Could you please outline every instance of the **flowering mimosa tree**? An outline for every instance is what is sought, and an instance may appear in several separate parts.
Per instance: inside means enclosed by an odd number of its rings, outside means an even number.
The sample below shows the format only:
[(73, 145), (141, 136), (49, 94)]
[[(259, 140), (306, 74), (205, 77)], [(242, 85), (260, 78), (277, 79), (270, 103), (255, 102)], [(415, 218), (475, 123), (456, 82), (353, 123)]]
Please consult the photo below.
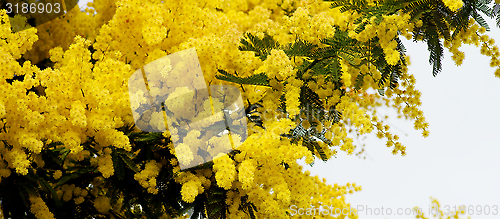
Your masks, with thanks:
[[(377, 109), (385, 105), (397, 109), (399, 116), (411, 120), (424, 137), (429, 135), (427, 122), (419, 106), (421, 93), (415, 89), (415, 77), (408, 73), (409, 60), (401, 38), (426, 42), (434, 75), (439, 74), (445, 48), (451, 52), (456, 65), (462, 64), (465, 55), (459, 50), (462, 44), (475, 44), (490, 60), (496, 76), (500, 77), (499, 51), (494, 41), (484, 33), (490, 29), (482, 16), (497, 17), (492, 0), (343, 0), (331, 1), (309, 0), (205, 0), (185, 2), (174, 0), (95, 0), (82, 12), (77, 5), (52, 19), (37, 23), (35, 15), (12, 12), (13, 1), (3, 0), (0, 15), (0, 204), (4, 218), (176, 218), (191, 210), (192, 217), (225, 218), (266, 218), (311, 217), (297, 214), (290, 207), (330, 206), (332, 210), (350, 208), (345, 196), (362, 188), (356, 184), (336, 185), (309, 175), (296, 160), (303, 159), (311, 165), (315, 158), (327, 161), (339, 153), (363, 157), (363, 148), (353, 144), (353, 138), (373, 134), (386, 141), (393, 154), (405, 156), (405, 147), (391, 131), (384, 118), (377, 117)], [(358, 218), (356, 212), (322, 215), (315, 217)], [(176, 63), (173, 54), (181, 58)]]

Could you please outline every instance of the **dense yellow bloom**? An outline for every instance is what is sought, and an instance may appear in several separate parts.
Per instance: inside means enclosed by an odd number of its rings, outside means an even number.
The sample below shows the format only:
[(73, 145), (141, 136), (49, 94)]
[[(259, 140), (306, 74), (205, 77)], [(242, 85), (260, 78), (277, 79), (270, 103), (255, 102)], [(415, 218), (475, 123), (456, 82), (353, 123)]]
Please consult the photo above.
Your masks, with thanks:
[(72, 124), (79, 127), (84, 128), (85, 128), (87, 124), (86, 120), (85, 111), (85, 106), (79, 101), (75, 101), (77, 102), (72, 103), (70, 113), (70, 117), (72, 120)]
[(94, 206), (98, 212), (102, 213), (103, 214), (107, 213), (111, 208), (110, 201), (110, 200), (108, 197), (104, 196), (100, 196), (94, 199)]
[(174, 180), (182, 185), (181, 194), (183, 200), (189, 203), (193, 202), (197, 195), (202, 193), (204, 191), (205, 187), (209, 187), (211, 183), (209, 179), (205, 178), (211, 176), (211, 170), (206, 170), (202, 171), (199, 171), (196, 175), (189, 172), (183, 172), (178, 175)]
[(201, 183), (196, 177), (193, 177), (193, 179), (187, 182), (182, 185), (181, 193), (183, 201), (190, 203), (194, 201), (196, 196), (198, 195), (200, 191)]
[(156, 194), (158, 191), (156, 187), (156, 177), (159, 173), (161, 166), (161, 164), (156, 162), (155, 160), (152, 160), (147, 163), (146, 164), (144, 170), (135, 174), (134, 179), (138, 181), (141, 185), (142, 186), (147, 189), (148, 192), (151, 193)]
[(238, 179), (242, 184), (242, 188), (246, 190), (252, 187), (252, 183), (254, 182), (254, 174), (256, 170), (255, 161), (253, 160), (244, 160), (238, 167)]
[(463, 1), (461, 0), (443, 0), (443, 3), (449, 8), (453, 11), (457, 11), (459, 9), (463, 6)]
[[(61, 201), (74, 200), (77, 205), (85, 202), (90, 191), (96, 211), (105, 214), (111, 209), (111, 193), (115, 191), (107, 184), (120, 166), (134, 173), (134, 178), (147, 193), (156, 194), (166, 184), (156, 183), (162, 168), (171, 168), (175, 182), (182, 185), (180, 192), (183, 201), (191, 203), (208, 188), (219, 187), (225, 189), (230, 218), (241, 218), (247, 214), (240, 209), (244, 198), (255, 205), (257, 218), (288, 218), (287, 210), (291, 204), (301, 207), (328, 205), (338, 208), (348, 207), (344, 195), (362, 189), (354, 184), (330, 185), (302, 170), (296, 160), (303, 159), (310, 164), (318, 157), (329, 159), (338, 152), (350, 154), (362, 153), (349, 132), (354, 131), (359, 137), (372, 132), (379, 138), (384, 138), (394, 154), (405, 154), (405, 147), (375, 111), (384, 105), (397, 109), (399, 116), (412, 120), (425, 138), (429, 135), (428, 124), (421, 109), (420, 93), (416, 88), (415, 78), (407, 72), (407, 66), (402, 66), (402, 72), (395, 87), (390, 89), (392, 79), (379, 83), (383, 73), (373, 63), (374, 54), (353, 54), (355, 58), (341, 57), (339, 73), (318, 75), (310, 69), (299, 78), (298, 67), (311, 60), (287, 54), (281, 47), (262, 52), (269, 55), (263, 62), (255, 53), (238, 49), (245, 33), (252, 33), (261, 39), (266, 32), (282, 46), (300, 39), (320, 45), (321, 38), (331, 37), (337, 31), (344, 31), (364, 49), (364, 43), (377, 39), (387, 63), (394, 66), (410, 60), (398, 51), (396, 38), (401, 35), (411, 40), (413, 29), (424, 26), (422, 20), (411, 21), (409, 14), (399, 13), (367, 18), (364, 30), (356, 32), (359, 25), (353, 22), (364, 15), (353, 11), (342, 12), (339, 8), (329, 9), (330, 3), (319, 0), (274, 0), (196, 1), (189, 4), (179, 1), (96, 0), (83, 13), (77, 6), (64, 15), (35, 28), (29, 28), (24, 17), (9, 18), (3, 9), (0, 13), (0, 127), (6, 127), (0, 131), (0, 180), (10, 177), (12, 171), (23, 176), (29, 173), (49, 173), (50, 182)], [(269, 79), (269, 86), (238, 84), (246, 108), (257, 103), (263, 105), (254, 111), (261, 116), (262, 124), (249, 123), (247, 136), (232, 130), (230, 134), (218, 133), (210, 125), (223, 123), (224, 113), (219, 113), (224, 105), (216, 99), (203, 99), (196, 89), (208, 85), (236, 85), (216, 79), (219, 68), (242, 77), (249, 77), (263, 72)], [(486, 30), (471, 22), (453, 41), (443, 41), (458, 66), (466, 56), (459, 49), (462, 44), (473, 44), (481, 48), (481, 53), (489, 57), (491, 66), (497, 68), (495, 75), (500, 78), (500, 54), (492, 39), (484, 34)], [(168, 129), (149, 147), (139, 147), (133, 136), (140, 134), (138, 129), (126, 134), (122, 128), (135, 123), (130, 109), (139, 110), (150, 103), (149, 95), (159, 97), (171, 93), (164, 103), (168, 126), (162, 113), (148, 111), (135, 126), (149, 125), (159, 130)], [(74, 173), (75, 164), (82, 161), (97, 169), (91, 188), (80, 188), (70, 183), (56, 184)], [(336, 110), (326, 119), (302, 115), (303, 97), (301, 93), (305, 86), (317, 95), (323, 111)], [(192, 74), (188, 62), (177, 64), (164, 56), (195, 47), (203, 74)], [(322, 133), (332, 144), (312, 138), (293, 141), (287, 136), (298, 124), (308, 131)], [(157, 73), (147, 78), (148, 91), (129, 92), (128, 88), (145, 84), (144, 79), (129, 83), (130, 75), (146, 66)], [(34, 196), (30, 198), (32, 212), (39, 218), (53, 217), (42, 199)], [(46, 169), (43, 153), (49, 151), (62, 160), (62, 169)], [(213, 160), (213, 168), (180, 171), (180, 166), (203, 164)], [(443, 0), (445, 6), (456, 12), (463, 5), (463, 1)], [(369, 89), (385, 91), (385, 96), (370, 93)], [(24, 76), (24, 80), (7, 83), (15, 76)], [(306, 145), (315, 140), (318, 146), (310, 150)], [(122, 204), (113, 202), (113, 209), (118, 212)], [(231, 125), (243, 125), (242, 121), (232, 121)], [(127, 155), (133, 163), (123, 164)], [(203, 118), (194, 125), (187, 121)], [(368, 4), (371, 8), (377, 2), (369, 0)], [(182, 129), (189, 124), (190, 130)]]
[(217, 185), (225, 189), (230, 189), (232, 186), (232, 184), (236, 177), (236, 169), (234, 163), (234, 162), (227, 154), (223, 154), (223, 155), (218, 157), (214, 159), (214, 164), (213, 169), (215, 173), (215, 177), (217, 182)]
[(352, 83), (352, 78), (350, 74), (349, 73), (348, 67), (346, 65), (342, 65), (343, 69), (342, 75), (341, 78), (343, 83), (346, 87), (350, 87)]
[(300, 93), (300, 88), (302, 85), (302, 81), (295, 78), (290, 78), (286, 81), (288, 82), (285, 86), (286, 105), (287, 109), (291, 116), (294, 116), (298, 114), (300, 110), (299, 108), (300, 102), (299, 103)]
[(285, 54), (283, 50), (277, 50), (273, 49), (270, 54), (268, 58), (264, 61), (263, 65), (257, 70), (257, 73), (264, 72), (268, 75), (269, 78), (275, 78), (275, 77), (279, 80), (284, 80), (293, 74), (292, 63), (289, 57)]
[(47, 219), (54, 218), (53, 214), (51, 213), (45, 203), (40, 197), (30, 196), (30, 198), (31, 206), (30, 211), (35, 214), (36, 218), (41, 219)]
[(30, 162), (27, 158), (27, 154), (18, 148), (14, 148), (11, 150), (6, 150), (6, 152), (4, 155), (4, 159), (9, 163), (9, 167), (14, 168), (18, 174), (26, 175), (28, 173), (28, 169), (26, 169), (30, 166)]
[(114, 129), (107, 129), (101, 131), (96, 134), (96, 141), (100, 143), (101, 145), (105, 146), (112, 145), (116, 147), (117, 148), (121, 148), (126, 150), (129, 151), (131, 150), (131, 146), (128, 137), (123, 134), (123, 133), (118, 131)]
[(114, 169), (113, 165), (112, 156), (109, 154), (105, 154), (98, 157), (98, 171), (101, 172), (104, 178), (107, 178), (113, 175), (114, 173)]

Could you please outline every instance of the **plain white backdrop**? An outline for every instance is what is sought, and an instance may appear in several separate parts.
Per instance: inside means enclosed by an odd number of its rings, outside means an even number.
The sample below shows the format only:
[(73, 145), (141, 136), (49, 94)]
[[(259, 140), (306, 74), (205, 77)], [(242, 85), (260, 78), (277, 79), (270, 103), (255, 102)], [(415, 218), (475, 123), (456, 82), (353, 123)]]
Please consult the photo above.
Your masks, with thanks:
[[(354, 182), (363, 187), (362, 191), (347, 196), (347, 201), (354, 207), (362, 206), (373, 210), (372, 214), (366, 211), (359, 212), (360, 218), (372, 219), (393, 218), (403, 219), (416, 218), (412, 215), (400, 215), (396, 212), (417, 206), (421, 207), (426, 215), (429, 215), (430, 197), (435, 197), (440, 201), (442, 206), (452, 208), (457, 205), (465, 205), (474, 209), (471, 219), (487, 219), (500, 218), (500, 145), (499, 141), (500, 131), (500, 78), (494, 78), (494, 69), (489, 66), (489, 58), (480, 54), (479, 49), (473, 46), (465, 46), (461, 49), (466, 55), (462, 66), (456, 67), (446, 49), (442, 72), (434, 78), (432, 74), (432, 68), (428, 61), (429, 53), (425, 44), (404, 41), (410, 57), (409, 73), (415, 75), (417, 82), (416, 86), (422, 93), (422, 108), (425, 116), (430, 125), (430, 137), (423, 139), (421, 133), (414, 130), (412, 122), (396, 118), (396, 112), (390, 109), (380, 110), (379, 114), (391, 116), (390, 122), (392, 133), (400, 136), (400, 141), (407, 146), (407, 156), (392, 155), (390, 148), (385, 147), (385, 142), (372, 136), (357, 144), (366, 143), (366, 160), (340, 153), (337, 158), (325, 163), (318, 159), (313, 167), (306, 166), (312, 173), (326, 179), (329, 184)], [(488, 20), (492, 30), (488, 35), (496, 39), (497, 45), (500, 45), (500, 32), (492, 20)], [(492, 209), (489, 215), (479, 214), (475, 210), (488, 206)], [(494, 204), (498, 207), (497, 215), (492, 215)], [(80, 8), (84, 7), (88, 1), (79, 1)], [(391, 208), (392, 214), (386, 215)], [(383, 208), (383, 214), (379, 211)]]

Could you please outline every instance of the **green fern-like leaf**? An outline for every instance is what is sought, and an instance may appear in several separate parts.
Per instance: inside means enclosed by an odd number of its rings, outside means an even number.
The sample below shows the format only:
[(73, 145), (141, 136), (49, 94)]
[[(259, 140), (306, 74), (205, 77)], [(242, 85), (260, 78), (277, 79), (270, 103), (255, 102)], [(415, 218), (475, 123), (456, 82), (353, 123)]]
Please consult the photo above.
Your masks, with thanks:
[(340, 68), (339, 64), (338, 59), (332, 58), (328, 58), (330, 59), (323, 59), (321, 60), (315, 65), (311, 68), (311, 74), (314, 75), (329, 75), (338, 73), (339, 70), (340, 72)]
[(120, 156), (119, 152), (118, 152), (115, 150), (111, 153), (114, 171), (119, 180), (123, 180), (125, 175), (125, 165), (121, 157)]
[[(500, 12), (496, 17), (496, 21), (497, 27), (500, 27)], [(498, 5), (494, 7), (499, 7), (500, 9), (500, 5)]]
[(402, 8), (402, 12), (405, 13), (409, 13), (412, 19), (412, 21), (419, 19), (422, 14), (429, 12), (434, 8), (436, 7), (434, 4), (433, 0), (416, 0), (412, 1), (408, 1), (408, 3)]
[(272, 49), (275, 49), (280, 47), (279, 43), (273, 39), (273, 37), (269, 35), (265, 32), (263, 38), (261, 39), (258, 37), (250, 33), (246, 33), (245, 37), (241, 39), (239, 49), (241, 51), (250, 51), (255, 52), (255, 55), (259, 57), (262, 61), (264, 61), (270, 53)]
[(438, 37), (437, 31), (435, 26), (429, 26), (427, 30), (429, 31), (427, 35), (427, 40), (428, 50), (430, 53), (429, 59), (429, 63), (433, 66), (433, 76), (436, 76), (442, 69), (442, 64), (441, 62), (443, 58), (443, 46)]
[(135, 165), (135, 164), (132, 160), (129, 155), (122, 153), (119, 154), (121, 159), (126, 166), (135, 172), (139, 172), (139, 170)]
[(447, 20), (445, 16), (437, 10), (434, 10), (432, 14), (433, 20), (436, 25), (439, 35), (443, 36), (445, 39), (446, 40), (451, 40), (450, 28), (448, 27), (449, 20)]
[(351, 10), (355, 11), (360, 12), (368, 6), (368, 2), (365, 0), (355, 0), (351, 1), (345, 0), (326, 0), (324, 1), (331, 2), (332, 2), (332, 6), (331, 4), (330, 8), (334, 8), (341, 7), (340, 11), (343, 12)]
[(332, 46), (326, 46), (328, 47), (317, 48), (314, 50), (313, 50), (309, 56), (312, 59), (320, 59), (333, 57), (337, 56), (337, 52), (338, 52), (337, 48), (336, 48)]
[(477, 13), (473, 13), (472, 16), (476, 21), (478, 23), (488, 31), (490, 31), (490, 28), (488, 24), (484, 18), (480, 15)]

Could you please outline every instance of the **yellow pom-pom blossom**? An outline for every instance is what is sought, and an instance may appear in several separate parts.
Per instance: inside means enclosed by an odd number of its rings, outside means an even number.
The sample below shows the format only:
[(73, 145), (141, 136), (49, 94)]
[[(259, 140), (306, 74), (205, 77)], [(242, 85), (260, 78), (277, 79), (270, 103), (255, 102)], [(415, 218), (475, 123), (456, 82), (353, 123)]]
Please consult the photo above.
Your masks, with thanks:
[(453, 11), (456, 11), (462, 7), (464, 3), (463, 2), (462, 0), (442, 0), (445, 5)]
[(30, 211), (35, 214), (35, 217), (39, 219), (47, 219), (54, 218), (54, 216), (49, 210), (44, 201), (40, 197), (30, 196), (29, 201), (30, 199), (31, 205)]
[(158, 191), (156, 187), (156, 178), (161, 168), (161, 164), (156, 162), (155, 160), (152, 160), (147, 163), (146, 164), (144, 170), (143, 170), (139, 172), (134, 175), (134, 179), (138, 181), (141, 185), (142, 186), (147, 189), (148, 192), (151, 193), (156, 194)]
[(317, 13), (310, 13), (315, 9), (305, 6), (307, 7), (298, 7), (295, 11), (291, 17), (284, 16), (285, 24), (289, 29), (292, 34), (297, 36), (301, 39), (306, 40), (310, 42), (319, 43), (319, 39), (325, 38), (333, 35), (334, 31), (334, 27), (335, 21), (331, 15), (330, 17), (330, 12), (322, 11)]
[(75, 186), (74, 184), (68, 185), (69, 184), (65, 184), (60, 188), (62, 192), (62, 200), (67, 201), (71, 200), (73, 196), (73, 192), (75, 188)]
[(104, 150), (104, 154), (98, 157), (98, 166), (97, 170), (102, 173), (103, 177), (106, 178), (107, 178), (113, 175), (114, 173), (114, 169), (113, 162), (111, 154), (111, 149), (107, 148)]
[(104, 214), (108, 212), (111, 208), (110, 200), (108, 197), (104, 196), (100, 196), (94, 199), (94, 206), (97, 211), (102, 214)]
[(6, 178), (10, 176), (11, 175), (11, 171), (9, 167), (8, 169), (8, 164), (4, 161), (0, 161), (0, 183), (2, 179), (2, 178)]
[(285, 54), (283, 50), (279, 50), (273, 49), (270, 54), (264, 62), (262, 66), (257, 70), (258, 73), (263, 72), (267, 74), (269, 78), (276, 78), (281, 81), (292, 75), (294, 72), (291, 68), (292, 62), (289, 57)]
[(252, 187), (252, 183), (254, 182), (254, 174), (256, 170), (256, 165), (254, 160), (244, 160), (243, 162), (238, 165), (238, 181), (242, 183), (242, 188), (246, 190)]
[(182, 185), (181, 193), (183, 201), (190, 203), (192, 203), (195, 199), (195, 198), (198, 194), (198, 187), (199, 187), (201, 183), (198, 181), (194, 180), (190, 180)]
[(107, 129), (99, 132), (95, 134), (96, 141), (102, 145), (106, 146), (111, 145), (117, 148), (120, 148), (130, 152), (131, 149), (131, 145), (127, 136), (126, 136), (121, 132), (115, 129)]
[(234, 162), (227, 154), (223, 154), (223, 155), (218, 157), (213, 160), (214, 164), (213, 169), (215, 173), (215, 175), (216, 181), (218, 186), (228, 190), (232, 187), (232, 183), (236, 178), (236, 169), (234, 163)]
[(54, 179), (59, 180), (57, 179), (61, 178), (62, 174), (62, 171), (60, 170), (56, 170), (53, 174)]
[(294, 116), (298, 114), (300, 110), (299, 108), (300, 102), (299, 103), (300, 91), (300, 86), (301, 88), (303, 82), (302, 81), (292, 77), (291, 77), (286, 81), (288, 82), (285, 86), (285, 94), (287, 111), (289, 112), (291, 116)]
[(85, 106), (80, 101), (76, 101), (72, 103), (70, 112), (70, 116), (72, 124), (81, 128), (85, 128), (87, 125), (85, 113)]
[(26, 153), (18, 148), (14, 148), (11, 150), (6, 150), (6, 152), (4, 155), (4, 159), (9, 163), (9, 167), (15, 169), (18, 174), (25, 175), (28, 173), (28, 167), (30, 166), (30, 162), (27, 157)]
[(342, 73), (342, 74), (341, 78), (344, 85), (347, 87), (351, 86), (352, 82), (352, 78), (348, 71), (346, 66), (344, 65), (341, 67), (344, 67), (345, 66), (346, 71), (345, 69)]
[(205, 170), (203, 171), (199, 171), (195, 174), (188, 172), (183, 172), (178, 175), (174, 180), (182, 185), (181, 193), (183, 201), (190, 203), (194, 201), (197, 195), (203, 193), (204, 189), (210, 186), (211, 181), (205, 177), (211, 177), (211, 170)]

